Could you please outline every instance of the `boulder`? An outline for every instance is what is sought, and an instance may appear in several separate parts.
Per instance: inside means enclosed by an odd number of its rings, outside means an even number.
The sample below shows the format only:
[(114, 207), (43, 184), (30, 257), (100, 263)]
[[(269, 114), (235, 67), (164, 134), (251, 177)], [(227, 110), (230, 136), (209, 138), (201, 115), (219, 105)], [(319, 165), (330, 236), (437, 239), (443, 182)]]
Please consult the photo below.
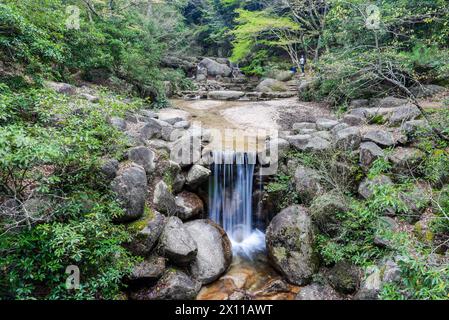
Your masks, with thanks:
[(304, 203), (309, 203), (317, 196), (323, 193), (324, 189), (321, 184), (322, 177), (314, 170), (303, 166), (299, 166), (295, 171), (294, 175), (295, 187), (298, 194), (301, 199)]
[(217, 76), (228, 77), (232, 74), (232, 69), (226, 64), (222, 64), (215, 61), (209, 58), (205, 58), (199, 63), (199, 67), (201, 67), (207, 69), (207, 74), (210, 76)]
[(364, 117), (352, 114), (348, 114), (343, 117), (342, 121), (350, 126), (357, 126), (362, 125), (366, 123), (366, 118)]
[(181, 193), (184, 187), (186, 179), (184, 175), (184, 174), (179, 173), (178, 175), (177, 173), (173, 181), (172, 186), (173, 191), (176, 195), (176, 193)]
[(408, 174), (411, 173), (416, 173), (419, 164), (424, 160), (425, 154), (421, 150), (414, 148), (397, 147), (393, 150), (391, 154), (388, 155), (388, 159), (392, 165), (392, 170), (396, 173)]
[(173, 126), (175, 129), (188, 129), (190, 126), (190, 121), (184, 120), (176, 122)]
[(327, 284), (312, 283), (312, 284), (302, 287), (296, 297), (296, 300), (342, 300), (342, 298), (332, 287)]
[(202, 214), (204, 210), (204, 205), (202, 200), (196, 194), (189, 192), (185, 191), (175, 196), (175, 202), (177, 207), (176, 214), (180, 219), (185, 220), (190, 219), (197, 216)]
[(168, 123), (158, 119), (152, 118), (147, 121), (145, 125), (141, 128), (139, 133), (141, 138), (144, 140), (148, 140), (152, 139), (157, 138), (157, 139), (162, 137), (162, 132), (163, 128), (167, 127), (171, 127), (172, 126)]
[(153, 172), (155, 168), (155, 164), (154, 160), (155, 156), (154, 152), (150, 149), (146, 147), (140, 146), (136, 147), (134, 147), (128, 150), (128, 159), (141, 166), (145, 169), (146, 173), (149, 174)]
[(71, 96), (76, 94), (76, 87), (66, 83), (55, 82), (51, 81), (45, 81), (44, 85), (48, 88), (57, 92), (58, 93), (59, 93)]
[(173, 216), (168, 218), (159, 240), (159, 248), (161, 253), (170, 260), (173, 264), (181, 266), (186, 266), (196, 258), (198, 248), (195, 241), (187, 230), (185, 226), (179, 218)]
[(392, 185), (393, 183), (391, 179), (387, 176), (383, 175), (380, 175), (373, 178), (374, 179), (365, 178), (360, 184), (358, 188), (358, 192), (363, 198), (367, 199), (371, 197), (374, 193), (374, 189), (378, 186), (387, 185)]
[(208, 169), (200, 165), (193, 165), (189, 171), (186, 177), (186, 185), (192, 188), (195, 188), (199, 186), (203, 183), (208, 181), (209, 176), (211, 175), (211, 171)]
[(194, 300), (201, 289), (201, 282), (193, 279), (183, 272), (176, 269), (171, 268), (166, 270), (155, 286), (148, 289), (146, 288), (130, 294), (130, 299), (135, 300)]
[(369, 100), (367, 99), (356, 99), (351, 101), (348, 107), (348, 109), (352, 110), (353, 109), (367, 107), (369, 106)]
[(308, 122), (302, 122), (298, 123), (294, 123), (292, 127), (292, 128), (294, 131), (298, 131), (304, 129), (311, 129), (316, 130), (317, 128), (316, 123)]
[(396, 109), (391, 115), (389, 119), (389, 125), (393, 126), (402, 124), (403, 123), (410, 120), (413, 120), (421, 115), (420, 111), (416, 106), (412, 105), (403, 105), (403, 106), (396, 108)]
[(102, 174), (106, 179), (110, 181), (114, 179), (116, 176), (117, 172), (119, 168), (119, 162), (115, 159), (105, 159), (101, 162), (103, 163), (100, 166), (100, 170)]
[(274, 78), (279, 81), (285, 82), (289, 81), (293, 78), (294, 74), (293, 72), (289, 71), (281, 71), (277, 70), (273, 72), (274, 74)]
[(147, 197), (147, 177), (144, 169), (140, 166), (136, 165), (129, 167), (122, 170), (111, 183), (111, 190), (116, 193), (118, 199), (122, 205), (125, 214), (117, 220), (121, 222), (136, 220), (143, 215), (146, 197)]
[(431, 130), (431, 129), (426, 120), (411, 120), (404, 122), (401, 126), (401, 131), (410, 138), (415, 137), (416, 134), (419, 134), (427, 132)]
[(335, 120), (324, 118), (318, 118), (316, 122), (317, 130), (330, 130), (338, 124), (339, 122)]
[(360, 145), (360, 153), (359, 155), (360, 163), (365, 170), (369, 170), (372, 164), (375, 160), (384, 156), (384, 152), (383, 151), (378, 145), (373, 142), (365, 142)]
[(130, 280), (134, 282), (139, 282), (150, 283), (157, 280), (162, 276), (164, 272), (166, 267), (165, 258), (157, 256), (152, 256), (135, 265), (130, 276)]
[(152, 211), (149, 215), (138, 221), (132, 223), (128, 226), (130, 230), (134, 230), (135, 234), (131, 242), (129, 247), (131, 252), (136, 255), (142, 256), (146, 256), (150, 254), (154, 247), (155, 247), (164, 228), (167, 220), (165, 216), (156, 211)]
[(278, 213), (272, 220), (266, 231), (266, 243), (269, 258), (273, 265), (280, 273), (284, 275), (289, 282), (296, 285), (304, 285), (308, 283), (318, 268), (318, 259), (313, 249), (314, 241), (313, 226), (307, 210), (303, 207), (295, 205), (287, 208)]
[(272, 79), (268, 78), (263, 80), (262, 80), (258, 85), (255, 90), (259, 92), (283, 92), (287, 91), (287, 87), (286, 87), (285, 83), (282, 82), (275, 79)]
[(197, 245), (198, 251), (196, 256), (190, 267), (191, 276), (205, 284), (207, 284), (212, 282), (219, 278), (229, 267), (232, 261), (232, 248), (230, 240), (224, 230), (218, 225), (212, 221), (204, 219), (205, 220), (194, 220), (185, 224), (185, 227)]
[(355, 300), (378, 300), (378, 295), (382, 287), (382, 277), (380, 269), (376, 266), (371, 266), (366, 269), (365, 274), (364, 280), (363, 280), (357, 293), (354, 297)]
[(245, 93), (241, 91), (221, 90), (223, 91), (210, 91), (208, 94), (208, 99), (215, 100), (237, 100), (241, 98), (245, 95)]
[(310, 212), (313, 220), (318, 227), (321, 232), (326, 234), (330, 236), (336, 236), (339, 232), (340, 224), (337, 218), (337, 214), (343, 213), (349, 210), (348, 205), (343, 197), (339, 195), (332, 193), (328, 193), (317, 197), (314, 199), (310, 208)]
[(378, 99), (372, 99), (371, 102), (371, 107), (378, 108), (393, 108), (401, 106), (407, 103), (409, 101), (408, 100), (391, 96), (389, 96), (384, 98)]
[(360, 270), (355, 266), (345, 261), (340, 261), (335, 264), (332, 268), (328, 270), (327, 277), (331, 286), (337, 291), (344, 294), (351, 294), (355, 292), (359, 288), (360, 280)]
[(302, 135), (287, 136), (286, 139), (293, 147), (300, 151), (313, 152), (321, 151), (331, 149), (331, 142), (318, 136), (313, 136), (310, 134), (304, 134)]
[(123, 131), (125, 131), (127, 127), (125, 120), (119, 117), (111, 117), (110, 119), (109, 117), (109, 122), (112, 126), (118, 130)]
[(346, 150), (353, 150), (357, 149), (360, 145), (361, 141), (361, 136), (359, 128), (355, 127), (348, 127), (348, 128), (340, 130), (335, 133), (335, 143), (337, 147)]
[(350, 127), (348, 124), (344, 123), (340, 123), (338, 124), (331, 129), (330, 132), (334, 135), (339, 131), (347, 128)]
[(371, 141), (382, 147), (388, 147), (393, 146), (395, 142), (394, 139), (393, 135), (389, 132), (381, 130), (370, 130), (363, 135), (363, 141)]
[(176, 201), (174, 196), (165, 182), (162, 180), (156, 184), (153, 195), (153, 203), (157, 210), (167, 215), (171, 215), (176, 213), (177, 209)]

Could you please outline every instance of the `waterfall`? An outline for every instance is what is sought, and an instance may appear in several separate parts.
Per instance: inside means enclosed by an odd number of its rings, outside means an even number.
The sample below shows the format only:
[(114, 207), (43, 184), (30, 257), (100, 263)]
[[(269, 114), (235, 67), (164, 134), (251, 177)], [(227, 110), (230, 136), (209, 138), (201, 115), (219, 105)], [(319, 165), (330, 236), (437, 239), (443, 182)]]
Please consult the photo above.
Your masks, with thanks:
[(256, 159), (256, 153), (248, 153), (229, 151), (218, 151), (212, 153), (213, 161), (211, 168), (212, 172), (209, 184), (209, 217), (214, 221), (222, 226), (227, 233), (232, 243), (234, 254), (250, 257), (252, 254), (265, 248), (265, 244), (264, 233), (258, 230), (253, 227), (253, 210), (252, 206), (253, 188), (253, 181)]

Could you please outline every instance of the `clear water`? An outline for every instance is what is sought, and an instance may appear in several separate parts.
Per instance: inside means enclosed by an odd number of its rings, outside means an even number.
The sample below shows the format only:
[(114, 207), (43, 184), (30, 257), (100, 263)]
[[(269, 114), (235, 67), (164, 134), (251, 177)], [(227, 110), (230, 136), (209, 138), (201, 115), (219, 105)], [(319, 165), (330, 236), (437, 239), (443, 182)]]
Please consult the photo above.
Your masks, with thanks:
[(209, 189), (209, 217), (222, 226), (227, 233), (232, 243), (234, 254), (251, 258), (256, 253), (265, 250), (265, 236), (263, 232), (253, 227), (253, 208), (252, 204), (253, 190), (253, 182), (256, 159), (256, 154), (230, 151), (217, 151), (213, 153), (212, 174), (210, 178)]

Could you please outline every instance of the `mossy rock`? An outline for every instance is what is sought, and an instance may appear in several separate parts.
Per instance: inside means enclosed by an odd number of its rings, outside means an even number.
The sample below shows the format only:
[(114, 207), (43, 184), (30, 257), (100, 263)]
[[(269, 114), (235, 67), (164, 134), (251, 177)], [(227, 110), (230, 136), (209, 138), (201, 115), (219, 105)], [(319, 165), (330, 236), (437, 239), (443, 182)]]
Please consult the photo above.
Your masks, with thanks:
[(349, 208), (346, 201), (343, 196), (338, 195), (333, 193), (327, 193), (316, 198), (311, 205), (310, 210), (313, 220), (321, 232), (322, 232), (330, 236), (335, 236), (339, 233), (340, 225), (338, 218), (339, 214), (347, 211)]

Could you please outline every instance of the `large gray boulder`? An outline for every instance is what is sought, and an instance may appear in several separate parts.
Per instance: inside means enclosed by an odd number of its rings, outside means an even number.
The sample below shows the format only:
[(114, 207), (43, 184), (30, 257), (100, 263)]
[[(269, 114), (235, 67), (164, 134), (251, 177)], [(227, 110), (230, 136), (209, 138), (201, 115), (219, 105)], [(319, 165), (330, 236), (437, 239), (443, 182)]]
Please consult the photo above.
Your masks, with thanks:
[(316, 197), (324, 192), (324, 189), (321, 183), (322, 177), (313, 169), (302, 166), (298, 166), (294, 174), (295, 187), (298, 194), (301, 199), (304, 203), (309, 203)]
[(417, 107), (416, 106), (407, 104), (397, 108), (395, 110), (391, 115), (389, 119), (389, 124), (393, 126), (402, 124), (403, 123), (410, 120), (413, 120), (421, 115), (421, 113)]
[(179, 218), (175, 217), (169, 217), (159, 240), (159, 248), (161, 253), (170, 260), (173, 264), (181, 266), (186, 266), (196, 258), (198, 248), (195, 241), (187, 230), (185, 226)]
[(342, 298), (332, 287), (327, 284), (312, 283), (312, 284), (302, 287), (296, 297), (296, 300), (342, 300)]
[(395, 142), (394, 139), (393, 135), (389, 132), (381, 130), (370, 130), (363, 135), (363, 141), (370, 141), (375, 143), (380, 146), (385, 147), (393, 146)]
[(202, 219), (204, 220), (194, 220), (185, 224), (185, 227), (197, 245), (198, 251), (196, 256), (190, 267), (190, 271), (193, 277), (205, 284), (210, 283), (219, 278), (228, 268), (232, 261), (232, 248), (230, 240), (224, 230), (217, 224), (210, 220)]
[(192, 188), (195, 188), (199, 186), (203, 183), (206, 182), (211, 174), (210, 170), (200, 165), (195, 164), (191, 167), (186, 177), (186, 185)]
[(266, 243), (269, 258), (275, 268), (286, 277), (289, 282), (296, 285), (304, 285), (308, 283), (319, 267), (319, 263), (316, 255), (313, 249), (314, 241), (313, 226), (307, 210), (303, 207), (295, 205), (287, 208), (283, 210), (274, 217), (267, 229), (266, 234)]
[(191, 278), (185, 273), (176, 269), (171, 268), (166, 270), (155, 286), (148, 289), (142, 289), (129, 295), (132, 300), (191, 300), (195, 299), (201, 288), (201, 282)]
[(165, 182), (162, 180), (156, 184), (153, 195), (153, 203), (158, 211), (168, 215), (176, 214), (177, 208), (175, 198), (174, 196)]
[(360, 153), (359, 155), (360, 163), (365, 170), (368, 170), (371, 166), (372, 164), (375, 160), (384, 156), (384, 152), (383, 151), (378, 145), (373, 142), (365, 142), (360, 145)]
[(165, 258), (157, 256), (152, 256), (134, 266), (132, 272), (130, 276), (130, 280), (134, 282), (139, 282), (150, 283), (157, 280), (162, 276), (164, 272), (166, 267)]
[(232, 71), (230, 67), (226, 64), (222, 64), (215, 61), (209, 58), (204, 58), (199, 64), (199, 66), (204, 68), (207, 69), (207, 74), (210, 76), (217, 76), (228, 77), (231, 75)]
[(340, 148), (346, 150), (353, 150), (357, 149), (360, 145), (361, 141), (361, 136), (360, 129), (357, 127), (348, 127), (348, 128), (340, 130), (335, 133), (335, 143), (337, 148)]
[(221, 90), (223, 91), (210, 91), (208, 94), (208, 99), (215, 100), (237, 100), (243, 97), (246, 94), (242, 91), (241, 91)]
[(349, 208), (343, 196), (338, 195), (333, 193), (328, 193), (318, 197), (314, 199), (310, 208), (310, 212), (313, 220), (320, 230), (322, 232), (328, 235), (332, 236), (336, 236), (339, 232), (340, 224), (337, 218), (338, 214), (346, 212)]
[(118, 199), (124, 210), (124, 215), (116, 220), (122, 222), (136, 220), (142, 216), (144, 211), (145, 202), (147, 195), (147, 177), (144, 169), (139, 166), (136, 165), (123, 169), (111, 183), (111, 190), (116, 193)]
[(204, 206), (203, 202), (199, 196), (190, 192), (184, 191), (175, 197), (175, 202), (177, 207), (176, 214), (180, 219), (185, 220), (193, 218), (198, 216), (202, 214), (204, 210)]
[(135, 163), (138, 164), (144, 168), (147, 174), (149, 174), (153, 172), (155, 168), (155, 161), (154, 163), (155, 154), (152, 150), (146, 147), (142, 146), (137, 146), (139, 147), (134, 147), (128, 150), (128, 158)]
[(263, 80), (258, 84), (258, 85), (255, 90), (259, 92), (282, 92), (287, 91), (287, 87), (286, 87), (285, 83), (282, 82), (275, 79), (272, 79), (268, 78)]

